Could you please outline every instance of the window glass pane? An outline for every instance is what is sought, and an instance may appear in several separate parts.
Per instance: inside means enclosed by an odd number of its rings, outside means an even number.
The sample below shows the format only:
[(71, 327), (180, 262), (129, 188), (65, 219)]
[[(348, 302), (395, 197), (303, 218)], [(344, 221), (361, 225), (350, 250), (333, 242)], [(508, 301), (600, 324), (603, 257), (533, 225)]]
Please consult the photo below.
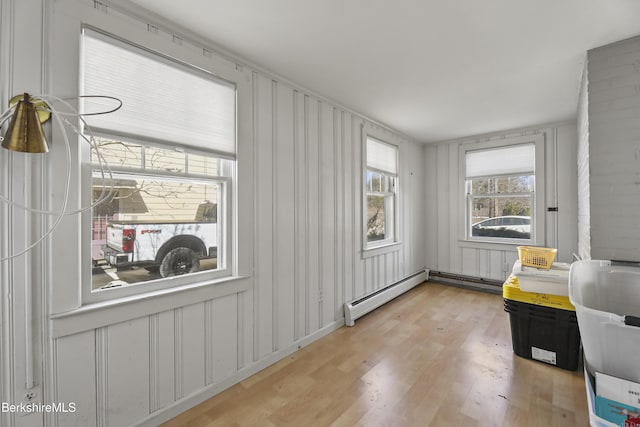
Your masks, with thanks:
[(530, 175), (523, 175), (519, 176), (505, 176), (473, 179), (471, 188), (472, 194), (493, 194), (516, 193), (528, 193), (533, 191), (533, 186), (534, 176)]
[(381, 192), (385, 193), (390, 191), (390, 184), (389, 186), (390, 177), (385, 175), (384, 174), (381, 178), (380, 187), (380, 192)]
[(188, 154), (188, 171), (190, 174), (194, 174), (210, 176), (220, 176), (220, 165), (221, 161), (219, 159), (208, 156), (199, 155), (193, 154)]
[(124, 286), (170, 276), (218, 269), (217, 250), (220, 242), (219, 213), (219, 203), (222, 199), (223, 183), (175, 177), (159, 177), (151, 175), (113, 174), (113, 180), (105, 179), (98, 173), (93, 174), (93, 200), (98, 200), (103, 192), (103, 183), (109, 186), (113, 183), (113, 192), (104, 202), (93, 209), (92, 220), (92, 260), (93, 264), (92, 289)]
[[(209, 176), (221, 176), (222, 163), (231, 163), (232, 161), (211, 156), (188, 153), (178, 149), (170, 149), (151, 146), (101, 137), (96, 137), (95, 141), (102, 156), (111, 167), (123, 167), (135, 169), (156, 170), (181, 174), (191, 174)], [(99, 160), (96, 151), (92, 147), (91, 152), (91, 163), (99, 166)]]
[(501, 180), (506, 180), (507, 182), (505, 186), (507, 188), (506, 192), (511, 193), (522, 193), (531, 192), (535, 189), (533, 189), (534, 175), (525, 175), (523, 176), (518, 176), (502, 177)]
[(380, 192), (380, 188), (381, 176), (379, 173), (375, 172), (367, 171), (367, 190), (371, 192)]
[[(115, 140), (106, 138), (96, 137), (95, 142), (102, 156), (111, 167), (143, 168), (143, 146), (140, 144)], [(91, 149), (91, 163), (98, 164), (99, 160), (96, 152), (94, 148)]]
[(144, 168), (150, 170), (158, 170), (179, 173), (186, 173), (186, 154), (182, 151), (156, 147), (146, 147), (145, 152), (145, 163)]
[(531, 227), (532, 197), (528, 195), (523, 196), (489, 197), (472, 197), (470, 202), (471, 204), (471, 235), (493, 237), (523, 239), (530, 239), (531, 235)]
[(383, 193), (388, 193), (393, 192), (392, 182), (395, 178), (394, 177), (378, 173), (377, 172), (367, 171), (367, 177), (366, 188), (368, 192)]
[(370, 242), (386, 239), (385, 199), (385, 196), (367, 195), (367, 241)]

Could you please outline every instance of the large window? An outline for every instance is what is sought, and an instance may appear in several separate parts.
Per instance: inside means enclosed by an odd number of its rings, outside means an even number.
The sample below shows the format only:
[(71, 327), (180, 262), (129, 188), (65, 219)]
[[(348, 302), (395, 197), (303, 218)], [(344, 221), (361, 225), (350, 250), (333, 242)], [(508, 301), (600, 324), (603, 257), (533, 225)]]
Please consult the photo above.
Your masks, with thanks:
[(397, 147), (368, 136), (366, 142), (366, 161), (365, 194), (366, 199), (365, 208), (365, 234), (366, 248), (370, 248), (387, 245), (396, 241), (397, 231), (396, 223), (397, 209), (397, 151)]
[(466, 207), (466, 239), (473, 240), (522, 243), (535, 243), (535, 228), (539, 223), (536, 213), (536, 144), (531, 142), (517, 144), (493, 146), (488, 148), (467, 148), (464, 152)]
[[(176, 281), (177, 276), (192, 276), (202, 279), (229, 275), (231, 270), (230, 232), (231, 228), (230, 199), (234, 172), (236, 137), (236, 91), (234, 85), (196, 69), (86, 28), (82, 37), (81, 78), (82, 110), (95, 140), (87, 162), (91, 177), (91, 200), (94, 205), (91, 220), (91, 292), (100, 293), (114, 289), (132, 288), (146, 282), (164, 287), (188, 283), (183, 280)], [(113, 100), (89, 97), (91, 95), (108, 95), (122, 100), (122, 107), (114, 113), (93, 115), (96, 111), (112, 109)]]

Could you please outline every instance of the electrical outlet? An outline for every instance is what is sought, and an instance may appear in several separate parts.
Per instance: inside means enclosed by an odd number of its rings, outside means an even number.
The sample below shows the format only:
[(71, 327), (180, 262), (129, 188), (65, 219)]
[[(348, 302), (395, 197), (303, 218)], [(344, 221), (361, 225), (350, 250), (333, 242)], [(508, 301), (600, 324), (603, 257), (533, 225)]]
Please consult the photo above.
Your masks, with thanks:
[(18, 409), (17, 415), (20, 417), (24, 417), (29, 415), (33, 413), (33, 411), (25, 408), (30, 408), (25, 405), (31, 405), (37, 404), (38, 394), (37, 389), (31, 389), (26, 391), (18, 407), (26, 409)]
[(37, 396), (37, 392), (35, 390), (31, 390), (25, 394), (24, 399), (23, 399), (25, 403), (32, 403), (36, 400)]

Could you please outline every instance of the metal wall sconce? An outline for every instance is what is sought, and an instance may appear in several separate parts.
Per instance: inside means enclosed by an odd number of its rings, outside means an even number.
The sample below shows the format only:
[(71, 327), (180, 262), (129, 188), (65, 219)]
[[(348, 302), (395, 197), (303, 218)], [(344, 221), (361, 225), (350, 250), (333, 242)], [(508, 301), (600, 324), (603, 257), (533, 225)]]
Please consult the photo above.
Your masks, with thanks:
[(38, 100), (34, 103), (28, 92), (23, 95), (19, 95), (12, 98), (9, 103), (10, 107), (14, 109), (13, 115), (1, 145), (4, 148), (12, 151), (30, 153), (45, 153), (49, 151), (49, 145), (46, 139), (42, 126), (51, 116), (49, 107), (44, 101)]

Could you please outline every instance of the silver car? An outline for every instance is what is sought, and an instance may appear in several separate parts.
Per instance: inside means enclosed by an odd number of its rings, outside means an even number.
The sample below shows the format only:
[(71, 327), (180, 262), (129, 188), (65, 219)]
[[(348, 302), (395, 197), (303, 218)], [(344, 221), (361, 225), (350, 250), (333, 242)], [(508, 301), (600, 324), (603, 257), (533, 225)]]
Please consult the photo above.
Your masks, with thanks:
[[(497, 230), (514, 231), (520, 233), (530, 233), (531, 229), (531, 218), (528, 216), (501, 216), (497, 217), (489, 218), (478, 222), (472, 225), (472, 231), (491, 230)], [(478, 235), (474, 231), (473, 235)]]

